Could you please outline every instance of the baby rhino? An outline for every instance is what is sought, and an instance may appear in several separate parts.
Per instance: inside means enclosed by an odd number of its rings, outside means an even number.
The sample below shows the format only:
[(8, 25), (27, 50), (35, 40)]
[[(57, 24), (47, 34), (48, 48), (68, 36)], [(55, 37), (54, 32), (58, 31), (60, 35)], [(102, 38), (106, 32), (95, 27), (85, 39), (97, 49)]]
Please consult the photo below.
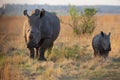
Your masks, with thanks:
[(101, 33), (95, 36), (94, 37), (92, 41), (92, 45), (94, 52), (94, 56), (97, 57), (95, 56), (100, 56), (101, 58), (101, 56), (105, 58), (109, 56), (108, 55), (109, 51), (111, 51), (111, 47), (110, 38), (110, 33), (111, 35), (110, 31), (108, 35), (106, 34), (102, 31), (101, 32)]

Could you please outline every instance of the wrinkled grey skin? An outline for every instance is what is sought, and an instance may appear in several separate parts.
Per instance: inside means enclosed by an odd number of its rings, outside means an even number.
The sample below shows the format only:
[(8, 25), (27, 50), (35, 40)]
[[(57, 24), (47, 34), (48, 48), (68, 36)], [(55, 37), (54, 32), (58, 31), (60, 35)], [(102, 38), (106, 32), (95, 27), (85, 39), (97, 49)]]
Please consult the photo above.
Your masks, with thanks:
[(110, 38), (110, 33), (111, 35), (110, 31), (108, 35), (106, 34), (102, 31), (101, 32), (101, 33), (95, 36), (94, 37), (92, 41), (92, 45), (94, 52), (94, 56), (96, 57), (97, 56), (101, 56), (105, 58), (109, 56), (108, 55), (109, 51), (111, 51), (111, 47)]
[(55, 41), (59, 34), (60, 30), (60, 22), (57, 16), (54, 15), (48, 12), (43, 9), (41, 11), (38, 9), (37, 10), (36, 8), (35, 13), (33, 13), (30, 17), (27, 13), (27, 10), (24, 11), (24, 15), (27, 16), (27, 21), (25, 22), (24, 29), (24, 34), (23, 32), (25, 39), (25, 41), (27, 45), (27, 47), (30, 51), (30, 57), (33, 58), (34, 58), (35, 53), (34, 48), (36, 48), (36, 56), (38, 56), (38, 52), (40, 53), (39, 58), (39, 60), (46, 60), (45, 56), (44, 58), (44, 54), (46, 50), (46, 49), (50, 48), (52, 49), (54, 41)]

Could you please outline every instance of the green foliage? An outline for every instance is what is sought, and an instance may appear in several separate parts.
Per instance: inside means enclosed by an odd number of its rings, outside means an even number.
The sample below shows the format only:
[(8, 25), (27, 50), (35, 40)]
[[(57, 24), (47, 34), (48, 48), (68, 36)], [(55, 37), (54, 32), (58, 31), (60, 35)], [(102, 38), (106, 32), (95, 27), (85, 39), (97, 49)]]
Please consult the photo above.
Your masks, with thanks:
[(73, 21), (77, 21), (76, 20), (78, 16), (78, 10), (74, 7), (76, 6), (70, 6), (69, 11), (71, 17)]
[(52, 52), (48, 57), (49, 60), (55, 61), (61, 57), (63, 57), (61, 55), (63, 51), (57, 48), (54, 48), (53, 47)]
[(5, 56), (2, 52), (2, 54), (0, 54), (0, 66), (3, 65), (3, 64), (5, 60)]
[(56, 15), (58, 14), (55, 12), (50, 12), (51, 14)]
[(65, 50), (65, 58), (70, 59), (77, 59), (78, 55), (79, 57), (80, 49), (78, 45), (75, 45), (71, 47), (66, 47)]
[(76, 60), (79, 56), (80, 51), (80, 47), (77, 45), (72, 45), (74, 46), (69, 47), (71, 46), (66, 46), (59, 48), (54, 48), (52, 49), (52, 53), (50, 54), (48, 58), (50, 58), (48, 59), (54, 61), (65, 58), (68, 59), (72, 59)]
[(96, 9), (92, 8), (85, 8), (84, 11), (84, 13), (81, 13), (81, 22), (82, 20), (81, 26), (82, 34), (88, 33), (92, 33), (94, 31), (95, 27), (95, 21), (94, 16), (96, 13), (97, 12)]
[(69, 6), (69, 13), (71, 17), (71, 24), (70, 25), (73, 29), (74, 33), (78, 35), (79, 34), (80, 34), (79, 19), (80, 17), (79, 18), (79, 13), (77, 9), (76, 10), (75, 6)]
[(85, 15), (87, 17), (93, 17), (96, 13), (97, 12), (95, 8), (85, 8), (84, 10), (84, 14), (82, 15)]
[(95, 27), (95, 21), (94, 16), (96, 13), (97, 12), (95, 8), (86, 8), (85, 7), (84, 12), (80, 13), (82, 14), (80, 16), (78, 10), (74, 7), (76, 6), (70, 6), (69, 8), (69, 12), (71, 19), (71, 24), (69, 24), (73, 29), (74, 33), (77, 35), (85, 34), (88, 33), (92, 33), (94, 31)]

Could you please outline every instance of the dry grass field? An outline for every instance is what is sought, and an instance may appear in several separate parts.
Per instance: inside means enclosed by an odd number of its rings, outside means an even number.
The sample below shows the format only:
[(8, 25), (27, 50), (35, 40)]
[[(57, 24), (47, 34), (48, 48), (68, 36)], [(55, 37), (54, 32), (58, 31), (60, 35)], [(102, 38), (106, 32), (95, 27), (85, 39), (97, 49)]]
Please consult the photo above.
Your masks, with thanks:
[[(23, 24), (25, 20), (25, 17), (0, 17), (0, 80), (120, 80), (120, 15), (97, 15), (96, 17), (95, 15), (96, 21), (96, 27), (92, 35), (84, 35), (77, 37), (79, 36), (74, 35), (71, 27), (67, 25), (63, 24), (61, 24), (61, 29), (60, 34), (58, 38), (55, 42), (54, 47), (52, 51), (52, 53), (47, 56), (48, 53), (46, 51), (46, 57), (48, 57), (48, 61), (44, 62), (40, 62), (35, 59), (33, 60), (29, 58), (29, 53), (24, 42), (23, 36), (22, 34)], [(112, 50), (109, 55), (109, 58), (105, 61), (100, 61), (94, 58), (93, 54), (93, 50), (91, 44), (92, 39), (94, 35), (95, 35), (101, 32), (99, 31), (103, 31), (106, 33), (111, 32), (111, 44)], [(60, 17), (64, 22), (69, 23), (70, 19), (70, 17), (66, 16), (60, 16)]]

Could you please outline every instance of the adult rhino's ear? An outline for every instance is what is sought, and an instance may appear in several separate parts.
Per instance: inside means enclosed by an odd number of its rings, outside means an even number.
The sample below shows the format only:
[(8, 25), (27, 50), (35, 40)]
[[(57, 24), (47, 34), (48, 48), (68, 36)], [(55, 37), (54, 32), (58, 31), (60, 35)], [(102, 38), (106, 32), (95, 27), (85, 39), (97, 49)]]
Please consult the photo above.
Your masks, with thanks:
[(104, 33), (105, 32), (101, 31), (101, 34), (104, 38)]
[(110, 31), (108, 35), (110, 38), (111, 33)]
[(39, 16), (40, 12), (40, 10), (39, 9), (35, 9), (35, 15), (38, 16)]
[(23, 14), (28, 17), (29, 17), (28, 12), (27, 14), (27, 10), (24, 10)]
[(44, 16), (45, 14), (45, 10), (43, 8), (40, 13), (40, 18)]

